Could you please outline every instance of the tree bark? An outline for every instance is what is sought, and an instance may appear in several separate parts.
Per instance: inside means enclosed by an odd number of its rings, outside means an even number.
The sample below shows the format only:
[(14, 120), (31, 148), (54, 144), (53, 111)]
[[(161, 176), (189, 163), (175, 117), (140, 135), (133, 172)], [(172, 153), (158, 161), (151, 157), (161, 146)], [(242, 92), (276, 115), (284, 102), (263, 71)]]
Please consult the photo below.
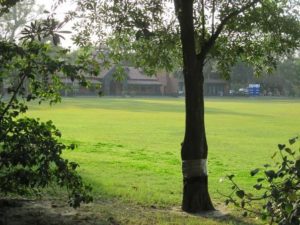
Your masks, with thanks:
[(204, 107), (203, 84), (204, 82), (203, 71), (205, 56), (197, 58), (196, 53), (194, 34), (195, 35), (193, 20), (193, 0), (174, 0), (175, 8), (178, 18), (181, 30), (181, 37), (183, 57), (183, 69), (185, 85), (185, 100), (186, 112), (185, 135), (181, 150), (183, 181), (183, 191), (182, 210), (193, 213), (202, 211), (213, 210), (214, 208), (209, 195), (208, 188), (208, 180), (206, 164), (208, 151), (205, 131), (204, 114)]
[(198, 65), (199, 62), (197, 62), (196, 70), (189, 72), (191, 73), (185, 72), (186, 104), (186, 127), (184, 140), (181, 151), (183, 175), (183, 193), (182, 210), (189, 212), (196, 212), (212, 210), (214, 209), (208, 190), (207, 160), (208, 150), (205, 128), (204, 113), (203, 81), (203, 65)]

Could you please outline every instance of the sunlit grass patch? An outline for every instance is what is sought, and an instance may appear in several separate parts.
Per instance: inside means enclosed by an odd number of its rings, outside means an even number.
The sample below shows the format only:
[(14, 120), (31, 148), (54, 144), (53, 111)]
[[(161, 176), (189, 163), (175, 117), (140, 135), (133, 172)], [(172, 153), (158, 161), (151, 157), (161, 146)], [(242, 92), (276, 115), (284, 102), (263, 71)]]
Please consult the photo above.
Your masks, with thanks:
[[(182, 183), (180, 153), (180, 146), (184, 133), (184, 98), (65, 98), (62, 103), (51, 107), (45, 105), (41, 106), (34, 105), (29, 114), (35, 117), (39, 117), (43, 120), (52, 119), (63, 135), (63, 141), (67, 143), (75, 142), (78, 146), (77, 150), (64, 154), (67, 158), (77, 161), (80, 165), (80, 172), (87, 181), (93, 185), (96, 196), (116, 196), (124, 200), (146, 205), (154, 205), (162, 207), (180, 206), (182, 190)], [(225, 98), (207, 98), (206, 103), (206, 117), (207, 135), (209, 147), (209, 185), (212, 197), (216, 203), (224, 200), (219, 193), (229, 191), (230, 187), (225, 183), (219, 183), (220, 178), (233, 173), (242, 185), (251, 188), (253, 179), (248, 176), (250, 170), (260, 166), (266, 162), (271, 162), (270, 158), (278, 143), (283, 143), (300, 132), (300, 101), (287, 99), (261, 99), (241, 98), (237, 99)]]

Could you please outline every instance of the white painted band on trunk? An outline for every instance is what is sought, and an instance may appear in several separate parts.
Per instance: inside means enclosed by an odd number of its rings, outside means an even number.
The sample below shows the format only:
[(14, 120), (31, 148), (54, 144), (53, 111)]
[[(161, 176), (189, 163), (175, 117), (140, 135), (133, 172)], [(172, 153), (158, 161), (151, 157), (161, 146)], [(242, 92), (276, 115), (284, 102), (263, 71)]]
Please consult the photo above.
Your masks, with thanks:
[(198, 159), (196, 160), (183, 160), (182, 163), (182, 170), (184, 178), (188, 178), (202, 176), (207, 176), (207, 159)]

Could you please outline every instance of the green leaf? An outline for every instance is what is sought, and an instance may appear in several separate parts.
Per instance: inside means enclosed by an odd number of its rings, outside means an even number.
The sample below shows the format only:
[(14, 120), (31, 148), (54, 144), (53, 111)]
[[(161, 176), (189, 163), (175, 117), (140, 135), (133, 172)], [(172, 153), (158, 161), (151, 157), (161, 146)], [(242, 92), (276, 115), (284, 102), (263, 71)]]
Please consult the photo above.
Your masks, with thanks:
[(76, 147), (76, 145), (72, 143), (72, 144), (69, 145), (69, 149), (74, 150)]
[(265, 171), (266, 176), (273, 179), (274, 178), (276, 177), (276, 174), (274, 170), (267, 170), (269, 171)]
[(278, 144), (278, 146), (279, 150), (283, 150), (286, 146), (285, 144)]
[(261, 170), (257, 168), (255, 169), (250, 172), (251, 176), (253, 176), (257, 174), (257, 173)]
[(286, 148), (284, 149), (288, 154), (293, 155), (294, 153), (290, 148)]
[(243, 197), (244, 199), (245, 193), (243, 190), (238, 190), (237, 192), (236, 190), (236, 195), (240, 198), (242, 199)]
[(299, 137), (295, 137), (290, 139), (289, 140), (290, 145), (294, 144), (298, 138)]
[(231, 174), (233, 175), (229, 175), (226, 177), (230, 180), (232, 180), (235, 175)]
[(253, 186), (256, 190), (260, 190), (262, 188), (262, 184), (257, 184)]
[(264, 178), (259, 178), (258, 177), (257, 182), (261, 182), (265, 180)]

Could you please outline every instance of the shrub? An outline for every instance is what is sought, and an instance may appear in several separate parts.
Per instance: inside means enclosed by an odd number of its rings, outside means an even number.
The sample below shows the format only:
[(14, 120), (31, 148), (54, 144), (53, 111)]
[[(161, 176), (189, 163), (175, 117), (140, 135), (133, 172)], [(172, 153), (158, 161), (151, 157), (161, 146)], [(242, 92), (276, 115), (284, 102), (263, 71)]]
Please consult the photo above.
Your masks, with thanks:
[(93, 200), (90, 194), (91, 188), (83, 184), (82, 179), (76, 171), (78, 164), (74, 162), (70, 162), (66, 159), (63, 159), (61, 155), (64, 150), (69, 149), (74, 149), (74, 145), (67, 146), (59, 142), (56, 138), (60, 137), (60, 133), (52, 123), (51, 121), (41, 122), (36, 119), (29, 118), (11, 119), (11, 117), (7, 117), (1, 121), (0, 140), (1, 145), (0, 156), (0, 192), (5, 194), (14, 193), (23, 195), (29, 193), (38, 194), (40, 189), (47, 187), (50, 183), (55, 183), (62, 187), (66, 187), (69, 195), (69, 202), (72, 207), (79, 207), (81, 202), (89, 202)]
[[(254, 214), (261, 216), (261, 218), (267, 220), (271, 224), (275, 223), (281, 225), (300, 225), (300, 150), (299, 145), (296, 144), (299, 140), (298, 136), (289, 140), (289, 145), (281, 144), (278, 145), (278, 151), (272, 156), (273, 160), (278, 154), (280, 158), (280, 162), (277, 162), (273, 167), (268, 164), (263, 165), (263, 168), (257, 168), (251, 171), (249, 175), (257, 177), (256, 182), (253, 186), (255, 193), (247, 192), (238, 185), (234, 180), (234, 175), (227, 176), (227, 178), (232, 184), (232, 188), (233, 190), (231, 194), (226, 196), (227, 198), (225, 203), (228, 204), (232, 203), (237, 207), (241, 207), (244, 211), (243, 215)], [(261, 209), (253, 206), (256, 201)]]

